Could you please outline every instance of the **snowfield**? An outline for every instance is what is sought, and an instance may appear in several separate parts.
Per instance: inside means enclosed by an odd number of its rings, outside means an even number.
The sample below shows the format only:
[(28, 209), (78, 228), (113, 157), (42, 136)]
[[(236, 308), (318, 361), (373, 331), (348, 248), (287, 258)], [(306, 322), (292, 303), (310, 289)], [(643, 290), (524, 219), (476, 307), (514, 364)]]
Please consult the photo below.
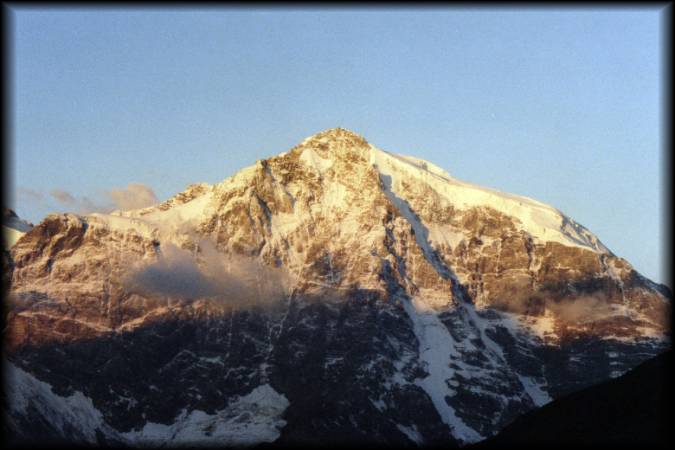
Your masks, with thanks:
[(6, 362), (4, 371), (9, 408), (7, 417), (11, 422), (14, 417), (26, 416), (30, 407), (32, 413), (41, 415), (43, 421), (54, 427), (56, 432), (64, 436), (70, 436), (70, 440), (97, 445), (97, 431), (109, 439), (132, 446), (183, 446), (187, 445), (243, 447), (276, 440), (286, 423), (281, 417), (290, 404), (284, 395), (279, 393), (268, 384), (258, 386), (248, 394), (234, 399), (228, 407), (211, 415), (199, 410), (183, 411), (172, 424), (147, 423), (142, 429), (121, 433), (106, 424), (102, 414), (93, 404), (91, 399), (78, 391), (67, 397), (54, 393), (50, 385), (37, 379), (13, 364)]
[(141, 430), (122, 433), (128, 441), (141, 446), (173, 446), (196, 445), (233, 446), (237, 447), (254, 445), (265, 442), (272, 442), (280, 436), (280, 429), (287, 424), (280, 417), (289, 405), (287, 398), (277, 392), (267, 383), (256, 388), (248, 394), (235, 400), (226, 408), (211, 415), (199, 410), (194, 410), (188, 413), (185, 409), (176, 419), (174, 423), (169, 425), (158, 424), (149, 422)]

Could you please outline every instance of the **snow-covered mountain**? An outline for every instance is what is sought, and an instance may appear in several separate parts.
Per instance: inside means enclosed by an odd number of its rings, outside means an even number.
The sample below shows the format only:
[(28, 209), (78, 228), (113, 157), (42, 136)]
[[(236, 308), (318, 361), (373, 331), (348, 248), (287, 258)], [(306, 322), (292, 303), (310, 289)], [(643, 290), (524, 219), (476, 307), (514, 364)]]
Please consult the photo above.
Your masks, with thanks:
[[(35, 405), (35, 385), (64, 405), (87, 403), (90, 430), (70, 434), (143, 444), (293, 442), (362, 442), (461, 445), (490, 437), (517, 416), (562, 395), (620, 374), (669, 346), (670, 293), (637, 273), (628, 262), (610, 252), (592, 233), (556, 209), (537, 201), (462, 182), (428, 162), (380, 150), (358, 135), (340, 128), (317, 133), (281, 155), (260, 161), (216, 185), (196, 184), (163, 203), (146, 209), (82, 216), (67, 214), (48, 216), (12, 247), (11, 289), (6, 342), (12, 371), (27, 380), (10, 392), (9, 405)], [(24, 406), (7, 408), (20, 435), (31, 421)]]

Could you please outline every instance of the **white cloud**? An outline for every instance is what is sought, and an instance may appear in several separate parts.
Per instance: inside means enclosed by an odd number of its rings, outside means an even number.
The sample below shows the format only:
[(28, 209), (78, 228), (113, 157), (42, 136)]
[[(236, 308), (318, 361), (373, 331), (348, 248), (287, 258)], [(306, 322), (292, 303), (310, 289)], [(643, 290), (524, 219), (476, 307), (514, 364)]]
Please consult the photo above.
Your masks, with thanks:
[(133, 266), (124, 283), (129, 290), (144, 295), (158, 295), (184, 299), (209, 298), (219, 300), (230, 306), (241, 307), (271, 305), (288, 296), (290, 291), (291, 280), (289, 275), (280, 269), (269, 267), (252, 258), (240, 256), (226, 255), (218, 251), (214, 244), (204, 239), (199, 242), (199, 252), (195, 258), (190, 251), (182, 249), (171, 243), (161, 244), (160, 255), (156, 261)]

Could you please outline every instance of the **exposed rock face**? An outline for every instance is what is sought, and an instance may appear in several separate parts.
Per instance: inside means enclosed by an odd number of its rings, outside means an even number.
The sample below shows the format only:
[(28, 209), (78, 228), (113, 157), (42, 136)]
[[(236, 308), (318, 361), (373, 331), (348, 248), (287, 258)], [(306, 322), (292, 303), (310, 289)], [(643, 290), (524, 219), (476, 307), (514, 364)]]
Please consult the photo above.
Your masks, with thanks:
[[(314, 135), (284, 154), (263, 160), (216, 185), (198, 184), (155, 207), (82, 217), (70, 214), (49, 216), (14, 245), (11, 302), (5, 345), (14, 364), (52, 386), (57, 397), (83, 393), (104, 419), (98, 434), (137, 443), (155, 439), (147, 430), (167, 425), (195, 428), (195, 443), (217, 439), (195, 425), (191, 411), (224, 418), (239, 400), (264, 385), (288, 401), (281, 418), (268, 421), (280, 429), (277, 442), (362, 441), (463, 444), (491, 436), (518, 415), (559, 396), (621, 373), (668, 347), (669, 294), (638, 274), (626, 261), (610, 253), (593, 234), (553, 208), (527, 198), (505, 194), (464, 183), (425, 161), (383, 152), (348, 130), (334, 129)], [(231, 271), (243, 258), (259, 266), (244, 283)], [(278, 271), (289, 284), (269, 302), (266, 286)], [(248, 416), (269, 419), (272, 409), (261, 408)], [(184, 292), (194, 282), (214, 288)]]

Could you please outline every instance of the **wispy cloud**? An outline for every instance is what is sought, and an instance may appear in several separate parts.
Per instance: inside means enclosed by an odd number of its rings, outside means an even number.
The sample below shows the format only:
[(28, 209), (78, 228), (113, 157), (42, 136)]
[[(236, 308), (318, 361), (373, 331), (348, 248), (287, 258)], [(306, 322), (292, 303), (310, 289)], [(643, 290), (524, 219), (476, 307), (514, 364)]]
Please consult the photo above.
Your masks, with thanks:
[(195, 255), (170, 243), (161, 244), (159, 258), (151, 263), (144, 263), (132, 266), (123, 283), (129, 291), (145, 295), (157, 295), (180, 299), (191, 299), (206, 298), (218, 300), (229, 306), (237, 307), (262, 306), (271, 305), (288, 296), (292, 282), (290, 275), (280, 269), (269, 267), (254, 259), (220, 253), (212, 242), (204, 239), (199, 242), (199, 253)]
[(139, 183), (129, 183), (126, 188), (111, 189), (106, 195), (111, 199), (117, 209), (127, 210), (147, 207), (158, 203), (159, 201), (156, 195), (151, 187), (145, 184)]
[(579, 323), (590, 321), (600, 320), (612, 315), (612, 309), (605, 294), (601, 292), (597, 292), (592, 295), (586, 295), (564, 300), (558, 303), (551, 302), (547, 307), (553, 311), (559, 317), (568, 322)]
[(35, 204), (36, 203), (41, 204), (44, 200), (44, 195), (43, 193), (33, 189), (22, 187), (17, 188), (17, 199), (19, 203)]
[(78, 201), (77, 206), (77, 211), (82, 214), (89, 214), (98, 212), (101, 213), (108, 213), (116, 209), (108, 203), (104, 203), (92, 200), (86, 196), (82, 196)]
[[(96, 212), (108, 213), (114, 210), (125, 210), (142, 208), (159, 203), (159, 200), (151, 187), (145, 184), (139, 183), (129, 183), (127, 187), (123, 188), (114, 188), (106, 192), (102, 196), (103, 198), (98, 200), (85, 196), (77, 197), (69, 192), (60, 188), (56, 188), (51, 191), (51, 196), (62, 205), (84, 215)], [(43, 195), (37, 192), (35, 194)]]
[(63, 190), (59, 189), (53, 189), (50, 194), (59, 202), (68, 205), (73, 205), (78, 201), (71, 194)]
[(78, 197), (75, 196), (69, 192), (58, 188), (56, 188), (51, 191), (51, 196), (61, 205), (71, 211), (82, 214), (88, 214), (96, 212), (109, 212), (114, 209), (113, 205), (93, 200), (86, 196)]

